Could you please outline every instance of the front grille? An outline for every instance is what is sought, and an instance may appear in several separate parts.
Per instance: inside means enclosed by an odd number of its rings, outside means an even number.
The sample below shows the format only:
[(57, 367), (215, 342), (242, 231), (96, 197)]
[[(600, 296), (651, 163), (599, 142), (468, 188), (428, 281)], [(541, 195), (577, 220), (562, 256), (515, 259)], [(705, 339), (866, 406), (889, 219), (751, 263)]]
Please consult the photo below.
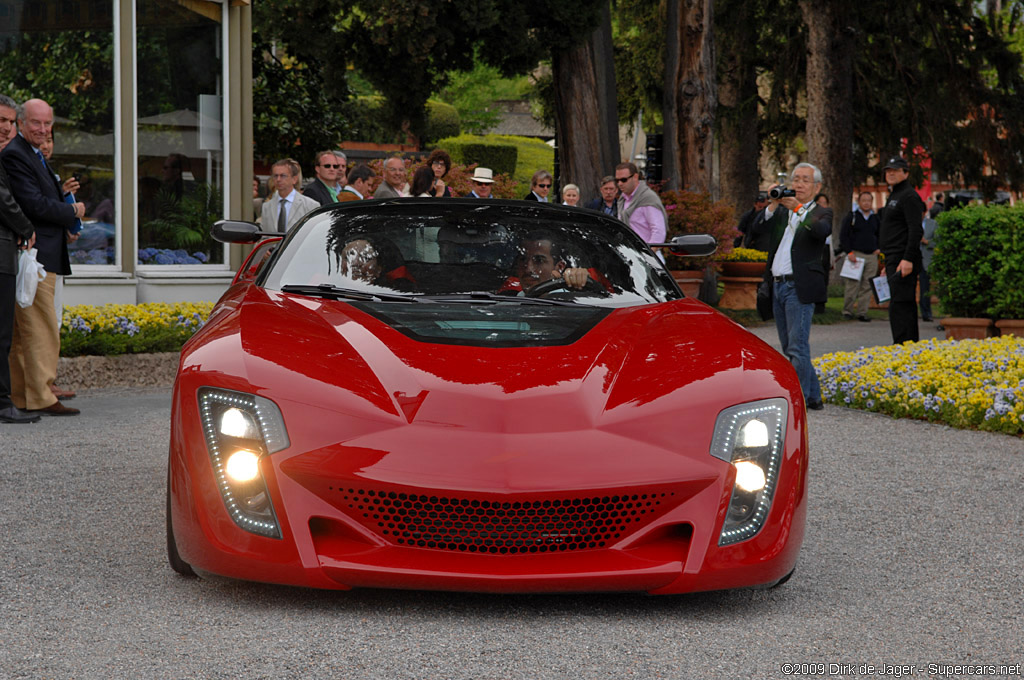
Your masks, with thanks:
[(399, 545), (476, 553), (503, 554), (544, 553), (603, 548), (608, 542), (620, 538), (628, 526), (649, 518), (672, 492), (575, 498), (550, 498), (539, 500), (512, 501), (433, 496), (366, 489), (338, 489), (346, 506), (368, 526), (389, 541)]

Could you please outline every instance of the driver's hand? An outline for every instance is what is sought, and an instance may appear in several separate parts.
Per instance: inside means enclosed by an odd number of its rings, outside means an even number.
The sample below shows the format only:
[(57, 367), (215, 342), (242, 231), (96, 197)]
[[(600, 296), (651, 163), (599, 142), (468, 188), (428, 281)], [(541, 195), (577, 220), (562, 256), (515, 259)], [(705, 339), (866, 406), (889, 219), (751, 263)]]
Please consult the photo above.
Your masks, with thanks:
[(580, 268), (566, 268), (562, 273), (562, 277), (568, 287), (574, 289), (583, 289), (587, 283), (588, 277), (588, 273), (586, 269)]

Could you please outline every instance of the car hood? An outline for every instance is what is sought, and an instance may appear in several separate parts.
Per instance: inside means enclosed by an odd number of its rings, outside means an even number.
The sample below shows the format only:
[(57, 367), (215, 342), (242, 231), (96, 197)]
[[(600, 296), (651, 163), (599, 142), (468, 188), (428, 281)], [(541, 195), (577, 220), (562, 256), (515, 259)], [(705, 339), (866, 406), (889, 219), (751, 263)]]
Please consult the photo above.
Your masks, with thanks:
[[(768, 345), (716, 311), (693, 299), (616, 309), (575, 342), (561, 346), (492, 348), (415, 341), (346, 302), (290, 295), (248, 286), (230, 290), (200, 334), (183, 351), (181, 374), (199, 385), (211, 385), (258, 394), (277, 402), (290, 426), (298, 421), (314, 428), (328, 419), (346, 418), (356, 430), (366, 432), (411, 424), (444, 429), (450, 437), (462, 432), (523, 434), (616, 431), (661, 446), (675, 446), (688, 430), (708, 439), (716, 414), (726, 406), (771, 397), (799, 398), (799, 386), (791, 364)], [(652, 426), (669, 420), (672, 427)]]

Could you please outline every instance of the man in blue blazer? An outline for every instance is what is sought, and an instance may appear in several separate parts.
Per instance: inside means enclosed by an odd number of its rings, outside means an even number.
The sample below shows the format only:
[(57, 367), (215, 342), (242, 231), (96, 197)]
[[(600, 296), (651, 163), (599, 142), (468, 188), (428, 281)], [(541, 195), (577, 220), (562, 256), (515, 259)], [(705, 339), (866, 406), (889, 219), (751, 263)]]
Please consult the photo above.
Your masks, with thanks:
[(12, 391), (12, 400), (18, 408), (48, 415), (77, 415), (79, 410), (62, 405), (50, 389), (56, 377), (60, 348), (60, 324), (56, 317), (54, 298), (58, 276), (71, 275), (67, 238), (76, 218), (85, 218), (85, 206), (81, 202), (70, 204), (65, 202), (62, 187), (42, 155), (40, 148), (52, 131), (54, 114), (52, 108), (44, 100), (32, 99), (24, 103), (20, 116), (20, 132), (0, 154), (0, 159), (9, 177), (11, 192), (23, 212), (35, 227), (37, 258), (47, 272), (47, 278), (39, 283), (33, 304), (29, 308), (16, 308), (14, 332), (10, 358)]
[(774, 315), (783, 353), (795, 367), (808, 408), (818, 410), (823, 408), (819, 383), (810, 357), (809, 338), (815, 303), (827, 301), (827, 286), (821, 255), (826, 238), (832, 233), (833, 210), (815, 205), (813, 198), (820, 192), (822, 181), (821, 170), (809, 163), (799, 163), (790, 175), (794, 196), (769, 199), (769, 204), (755, 221), (751, 231), (756, 235), (767, 232), (770, 236), (770, 249), (764, 279), (772, 285)]

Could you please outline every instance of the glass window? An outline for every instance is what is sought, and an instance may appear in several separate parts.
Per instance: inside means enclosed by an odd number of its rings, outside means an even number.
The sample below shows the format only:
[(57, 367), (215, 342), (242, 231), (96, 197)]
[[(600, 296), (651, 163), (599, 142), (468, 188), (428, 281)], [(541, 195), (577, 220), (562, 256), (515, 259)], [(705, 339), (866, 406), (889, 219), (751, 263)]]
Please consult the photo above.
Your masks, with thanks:
[(181, 2), (177, 0), (137, 0), (138, 221), (138, 264), (175, 265), (224, 264), (225, 248), (208, 235), (211, 224), (224, 216), (224, 188), (222, 102), (222, 5), (209, 2)]
[(6, 93), (20, 103), (30, 98), (42, 98), (53, 107), (55, 116), (53, 154), (48, 164), (64, 180), (77, 174), (81, 186), (75, 198), (86, 204), (86, 217), (78, 239), (69, 246), (72, 264), (114, 265), (116, 261), (118, 232), (115, 226), (114, 196), (115, 176), (114, 147), (113, 0), (89, 2), (64, 2), (57, 0), (0, 0), (0, 79)]

